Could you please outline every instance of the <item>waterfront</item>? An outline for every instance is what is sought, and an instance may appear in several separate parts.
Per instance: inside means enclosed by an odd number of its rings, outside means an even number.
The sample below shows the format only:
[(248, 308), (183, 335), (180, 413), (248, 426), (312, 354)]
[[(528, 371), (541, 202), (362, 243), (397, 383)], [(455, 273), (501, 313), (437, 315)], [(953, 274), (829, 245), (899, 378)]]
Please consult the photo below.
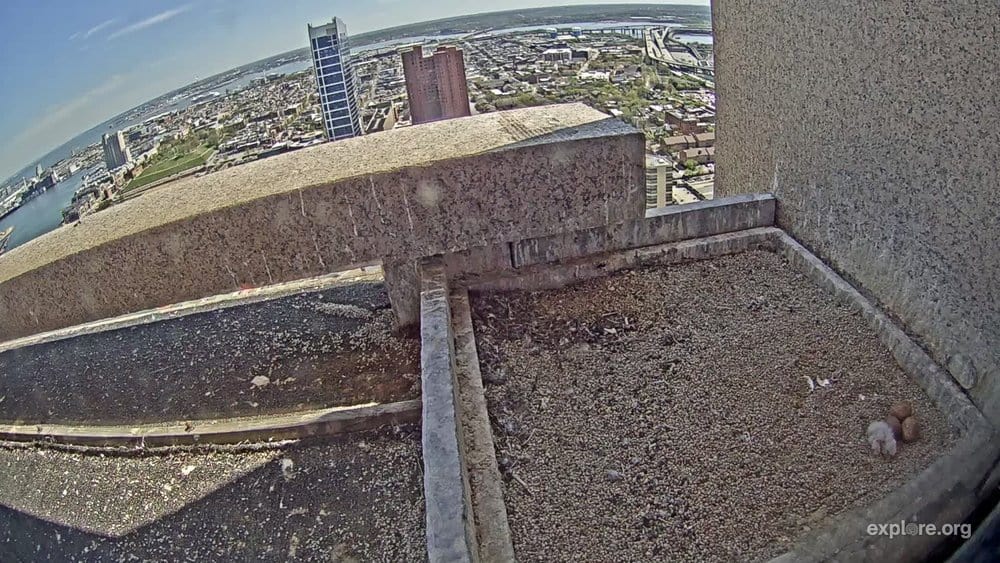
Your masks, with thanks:
[(0, 220), (0, 232), (9, 227), (14, 227), (7, 249), (10, 250), (20, 245), (59, 227), (62, 220), (62, 209), (69, 204), (75, 191), (81, 186), (84, 171), (80, 170), (77, 174), (65, 179), (53, 187), (27, 202), (14, 212)]

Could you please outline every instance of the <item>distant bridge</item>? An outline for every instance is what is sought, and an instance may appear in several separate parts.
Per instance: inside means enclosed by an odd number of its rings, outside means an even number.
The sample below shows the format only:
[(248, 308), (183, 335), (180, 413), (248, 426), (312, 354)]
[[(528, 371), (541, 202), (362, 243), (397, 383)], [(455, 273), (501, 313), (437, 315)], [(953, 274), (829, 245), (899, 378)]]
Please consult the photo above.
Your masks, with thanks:
[(696, 50), (674, 37), (678, 35), (712, 35), (711, 29), (699, 28), (643, 28), (643, 35), (647, 57), (651, 59), (681, 70), (710, 75), (715, 74), (711, 62), (707, 60)]

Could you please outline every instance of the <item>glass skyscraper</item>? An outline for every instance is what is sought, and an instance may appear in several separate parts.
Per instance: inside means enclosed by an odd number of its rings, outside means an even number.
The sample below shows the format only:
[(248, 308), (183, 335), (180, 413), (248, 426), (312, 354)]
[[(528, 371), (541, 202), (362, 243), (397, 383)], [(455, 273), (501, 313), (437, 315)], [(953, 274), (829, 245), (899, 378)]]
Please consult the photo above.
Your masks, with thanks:
[(353, 63), (346, 26), (339, 18), (334, 18), (330, 23), (316, 27), (308, 25), (311, 49), (326, 134), (329, 140), (338, 140), (362, 135), (361, 122)]

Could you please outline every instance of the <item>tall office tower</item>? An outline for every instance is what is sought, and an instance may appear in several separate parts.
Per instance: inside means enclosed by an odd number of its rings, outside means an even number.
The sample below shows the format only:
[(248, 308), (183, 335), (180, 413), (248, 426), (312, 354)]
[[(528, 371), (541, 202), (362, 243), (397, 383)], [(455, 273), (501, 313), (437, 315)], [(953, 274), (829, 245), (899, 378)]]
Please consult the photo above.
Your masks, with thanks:
[(132, 160), (130, 151), (127, 145), (122, 131), (118, 131), (114, 134), (104, 134), (102, 137), (102, 145), (105, 162), (107, 169), (110, 170), (117, 168), (126, 164)]
[(439, 47), (431, 57), (424, 57), (422, 47), (418, 46), (401, 53), (403, 64), (412, 123), (416, 124), (471, 115), (463, 55), (462, 51), (454, 47)]
[(308, 25), (309, 38), (326, 134), (329, 140), (338, 140), (362, 135), (362, 129), (355, 75), (346, 26), (340, 19), (334, 18), (330, 23), (315, 27)]
[(40, 163), (37, 163), (35, 169), (35, 177), (37, 178), (41, 178), (43, 174), (43, 169)]

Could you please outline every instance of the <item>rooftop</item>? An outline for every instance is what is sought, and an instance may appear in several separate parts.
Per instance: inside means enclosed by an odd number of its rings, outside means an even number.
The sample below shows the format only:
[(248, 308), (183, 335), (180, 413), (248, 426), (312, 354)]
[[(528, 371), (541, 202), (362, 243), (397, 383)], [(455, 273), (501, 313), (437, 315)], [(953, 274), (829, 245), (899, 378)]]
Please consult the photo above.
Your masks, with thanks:
[[(459, 561), (545, 558), (541, 549), (562, 541), (565, 553), (643, 558), (680, 557), (913, 560), (940, 546), (940, 537), (873, 537), (867, 525), (909, 519), (939, 523), (965, 519), (989, 493), (1000, 446), (961, 358), (941, 362), (868, 287), (857, 287), (795, 238), (799, 232), (816, 241), (815, 227), (787, 221), (803, 211), (770, 194), (746, 194), (644, 212), (645, 154), (642, 134), (594, 110), (569, 104), (444, 121), (325, 145), (179, 183), (38, 239), (0, 258), (0, 366), (7, 376), (0, 391), (0, 459), (9, 469), (0, 480), (1, 533), (16, 540), (17, 557), (134, 553), (161, 558), (177, 552), (235, 559), (248, 553), (274, 559), (321, 556)], [(916, 409), (894, 457), (872, 452), (865, 429), (903, 399)], [(382, 278), (314, 280), (359, 265), (381, 266)], [(851, 212), (831, 205), (821, 217)], [(771, 186), (788, 190), (776, 171)], [(874, 243), (855, 236), (849, 248)], [(902, 250), (884, 245), (886, 260)]]

